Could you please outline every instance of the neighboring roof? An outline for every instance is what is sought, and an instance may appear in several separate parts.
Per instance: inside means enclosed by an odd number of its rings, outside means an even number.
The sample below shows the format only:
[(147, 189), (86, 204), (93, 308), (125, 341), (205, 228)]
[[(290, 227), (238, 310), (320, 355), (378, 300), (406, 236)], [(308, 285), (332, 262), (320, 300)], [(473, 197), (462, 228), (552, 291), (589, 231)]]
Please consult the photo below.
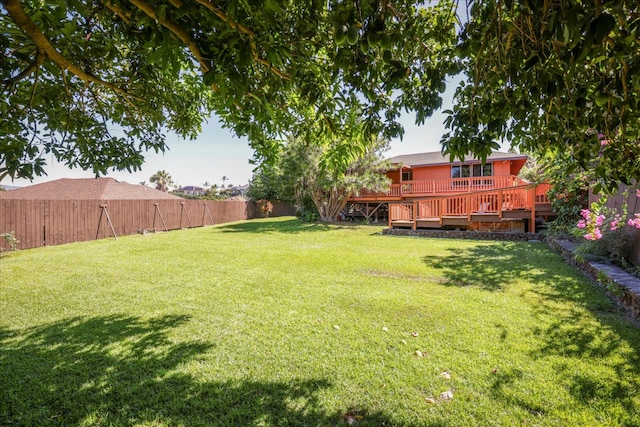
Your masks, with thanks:
[[(389, 161), (394, 164), (402, 164), (406, 166), (428, 166), (446, 164), (453, 164), (479, 162), (473, 155), (466, 155), (464, 162), (457, 160), (453, 162), (449, 162), (449, 155), (445, 156), (440, 152), (429, 152), (427, 153), (422, 153), (401, 155), (390, 158)], [(515, 153), (493, 152), (487, 157), (487, 161), (506, 160), (515, 160), (522, 159), (526, 160), (529, 156)]]
[(202, 187), (196, 186), (184, 186), (173, 191), (202, 191), (202, 192), (206, 191), (206, 189)]
[(173, 199), (182, 200), (180, 197), (142, 185), (134, 185), (119, 181), (113, 178), (87, 178), (77, 179), (64, 178), (8, 191), (0, 192), (0, 199), (37, 200), (120, 200), (124, 199), (151, 200)]

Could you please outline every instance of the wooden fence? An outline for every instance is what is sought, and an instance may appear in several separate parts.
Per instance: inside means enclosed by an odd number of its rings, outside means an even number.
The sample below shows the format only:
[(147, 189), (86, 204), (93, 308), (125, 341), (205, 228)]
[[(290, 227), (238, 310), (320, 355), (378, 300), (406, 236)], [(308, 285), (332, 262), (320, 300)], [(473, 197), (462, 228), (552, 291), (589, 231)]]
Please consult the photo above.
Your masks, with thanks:
[[(109, 237), (129, 235), (151, 231), (163, 231), (217, 224), (261, 217), (255, 202), (239, 201), (162, 200), (23, 200), (0, 199), (0, 233), (14, 232), (15, 236), (19, 241), (18, 248), (23, 249), (64, 244)], [(286, 204), (274, 203), (272, 216), (295, 215), (295, 210)], [(0, 251), (9, 249), (8, 243), (4, 239), (0, 239)]]
[[(637, 191), (640, 189), (640, 185), (637, 185), (629, 187), (621, 184), (616, 194), (608, 197), (605, 206), (611, 209), (615, 209), (620, 213), (623, 205), (626, 203), (628, 215), (629, 218), (640, 212), (640, 197), (637, 196)], [(640, 265), (640, 230), (635, 229), (633, 239), (632, 256), (635, 263)], [(599, 194), (594, 194), (590, 189), (589, 196), (589, 206), (600, 199), (601, 195)]]
[[(637, 197), (637, 190), (640, 189), (640, 185), (629, 187), (621, 184), (617, 193), (608, 197), (605, 206), (611, 209), (616, 209), (619, 213), (625, 201), (627, 204), (627, 209), (630, 214), (640, 213), (640, 198)], [(600, 194), (595, 194), (590, 189), (589, 196), (589, 206), (590, 204), (599, 200), (601, 196)], [(623, 197), (626, 191), (628, 197)]]

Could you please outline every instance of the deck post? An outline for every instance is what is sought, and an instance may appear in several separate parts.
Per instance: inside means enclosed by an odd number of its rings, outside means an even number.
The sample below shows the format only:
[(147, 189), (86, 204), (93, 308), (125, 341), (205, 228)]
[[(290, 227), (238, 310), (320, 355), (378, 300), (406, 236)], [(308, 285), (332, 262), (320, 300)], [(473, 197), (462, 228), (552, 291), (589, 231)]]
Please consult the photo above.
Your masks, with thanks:
[(536, 221), (535, 222), (536, 214), (536, 191), (537, 185), (535, 185), (529, 190), (530, 192), (530, 199), (532, 202), (531, 213), (530, 226), (529, 228), (533, 234), (536, 232), (536, 225), (535, 227)]
[(416, 231), (417, 227), (417, 201), (414, 200), (413, 203), (412, 219), (413, 219), (412, 227), (413, 231)]
[(498, 190), (498, 207), (499, 219), (502, 219), (503, 217), (504, 204), (503, 197), (503, 192), (500, 188), (500, 190)]

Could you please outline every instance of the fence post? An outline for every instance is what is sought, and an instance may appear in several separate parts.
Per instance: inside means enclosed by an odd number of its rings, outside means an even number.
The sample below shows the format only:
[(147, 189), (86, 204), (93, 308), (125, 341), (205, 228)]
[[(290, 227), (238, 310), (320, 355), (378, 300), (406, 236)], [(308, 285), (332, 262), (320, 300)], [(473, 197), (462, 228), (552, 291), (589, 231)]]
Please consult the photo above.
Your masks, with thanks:
[(203, 212), (202, 225), (203, 227), (205, 224), (205, 214), (209, 214), (208, 215), (212, 226), (214, 223), (214, 221), (211, 214), (207, 204), (205, 201), (203, 204), (204, 208)]
[(179, 227), (182, 228), (182, 214), (184, 213), (186, 216), (189, 224), (189, 228), (193, 228), (191, 221), (189, 217), (188, 213), (185, 208), (185, 202), (180, 202), (181, 208), (180, 222)]
[(117, 240), (118, 239), (107, 209), (107, 205), (100, 205), (101, 211), (99, 220), (96, 233), (96, 239), (98, 239), (99, 235), (100, 227), (102, 219), (103, 214), (105, 215), (108, 223), (115, 239)]
[(163, 224), (165, 232), (169, 230), (168, 229), (165, 221), (159, 209), (159, 203), (154, 203), (155, 208), (154, 215), (153, 223), (152, 227), (155, 233), (156, 231), (155, 225), (156, 217), (156, 213), (159, 216)]

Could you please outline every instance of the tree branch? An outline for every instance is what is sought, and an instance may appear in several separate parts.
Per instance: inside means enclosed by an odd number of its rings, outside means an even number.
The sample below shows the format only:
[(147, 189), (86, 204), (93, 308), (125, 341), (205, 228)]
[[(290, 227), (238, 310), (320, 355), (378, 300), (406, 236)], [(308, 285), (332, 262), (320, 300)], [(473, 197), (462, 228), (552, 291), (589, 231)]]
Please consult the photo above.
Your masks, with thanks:
[(221, 9), (211, 3), (211, 0), (197, 0), (197, 2), (206, 8), (217, 16), (231, 27), (242, 33), (246, 34), (249, 37), (251, 50), (255, 61), (263, 65), (279, 77), (285, 80), (291, 80), (290, 76), (285, 73), (266, 60), (262, 58), (258, 55), (257, 47), (254, 40), (255, 34), (251, 29), (233, 20)]
[[(190, 33), (185, 30), (177, 24), (169, 19), (161, 19), (157, 16), (155, 8), (144, 0), (129, 0), (129, 2), (150, 17), (156, 20), (161, 25), (167, 29), (186, 45), (200, 65), (201, 70), (204, 74), (212, 68), (209, 61), (205, 59), (200, 49)], [(215, 91), (220, 90), (217, 84), (213, 83), (210, 87)]]
[(197, 4), (198, 3), (206, 8), (212, 12), (231, 27), (247, 35), (252, 38), (256, 35), (252, 30), (245, 26), (236, 22), (232, 19), (226, 15), (224, 11), (211, 3), (211, 0), (197, 0)]
[(0, 4), (4, 5), (7, 12), (15, 24), (31, 38), (38, 50), (42, 51), (47, 58), (61, 68), (69, 71), (83, 81), (95, 83), (111, 90), (121, 95), (126, 101), (135, 106), (131, 99), (141, 100), (123, 89), (113, 84), (103, 80), (92, 74), (86, 72), (71, 62), (56, 50), (49, 40), (42, 32), (26, 13), (20, 1), (18, 0), (0, 0)]
[(36, 54), (34, 59), (29, 65), (29, 66), (16, 76), (3, 81), (2, 84), (5, 85), (9, 85), (13, 83), (17, 83), (35, 71), (41, 66), (45, 59), (44, 53), (40, 49), (36, 49)]
[(130, 15), (128, 14), (119, 7), (116, 5), (111, 5), (113, 4), (106, 2), (108, 3), (104, 3), (106, 7), (120, 18), (125, 24), (129, 25), (130, 23)]

